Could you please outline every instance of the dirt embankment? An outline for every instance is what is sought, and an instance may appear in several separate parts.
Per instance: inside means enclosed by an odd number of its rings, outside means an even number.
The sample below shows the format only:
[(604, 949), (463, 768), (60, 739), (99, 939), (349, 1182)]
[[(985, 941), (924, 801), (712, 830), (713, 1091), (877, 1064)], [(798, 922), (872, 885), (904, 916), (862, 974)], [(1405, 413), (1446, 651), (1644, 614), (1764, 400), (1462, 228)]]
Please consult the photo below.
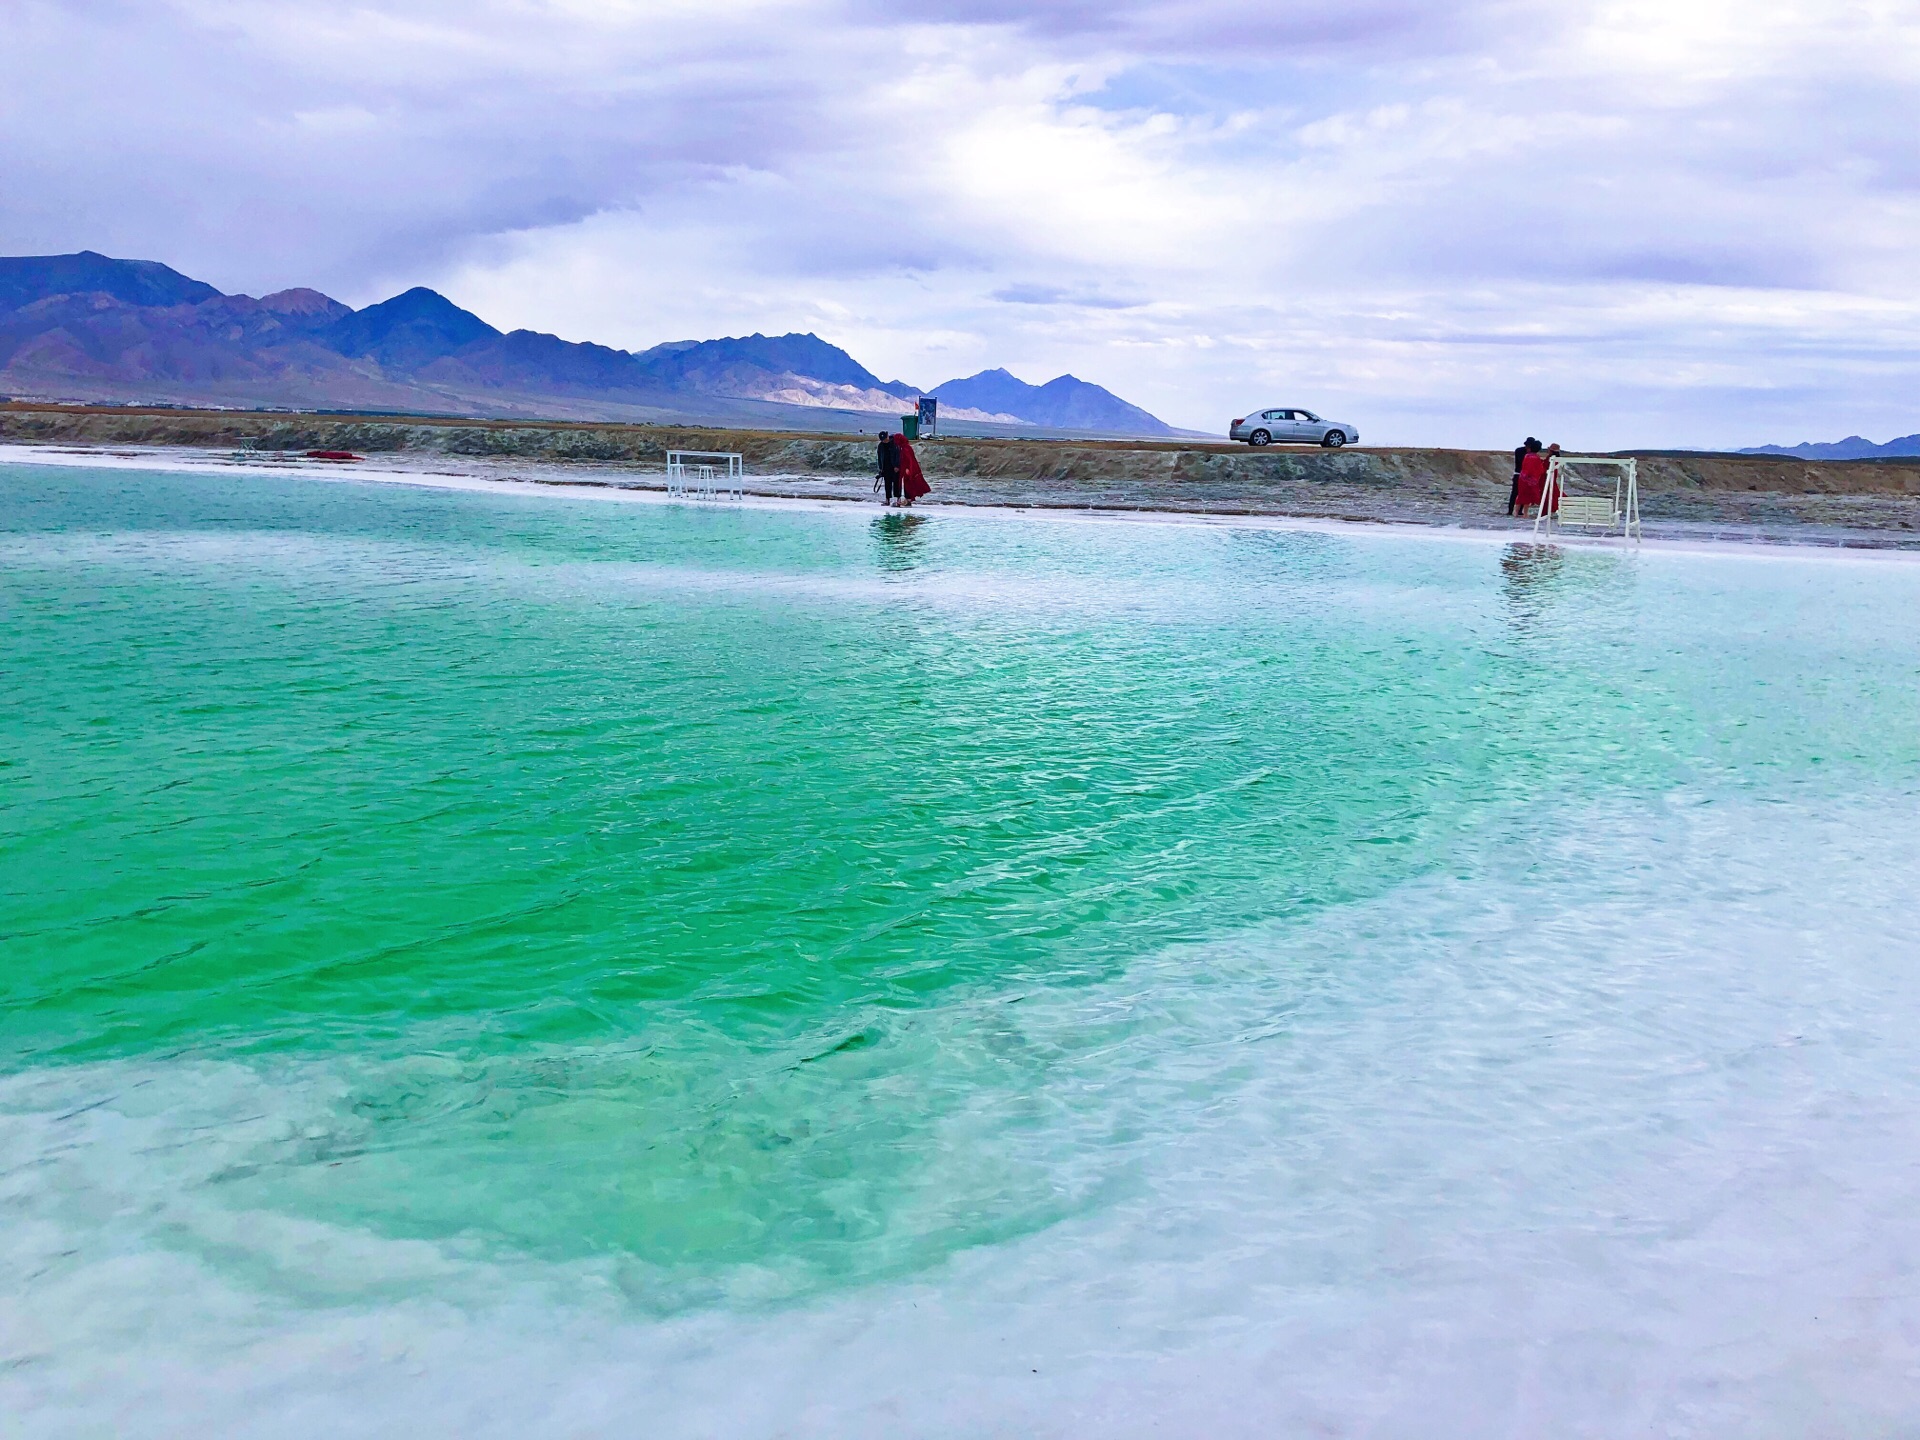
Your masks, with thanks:
[[(965, 504), (1302, 515), (1500, 527), (1511, 466), (1509, 453), (1401, 448), (1331, 451), (1186, 442), (944, 439), (921, 444), (922, 461), (942, 501)], [(338, 449), (423, 462), (432, 457), (496, 477), (522, 464), (549, 472), (525, 477), (656, 483), (668, 449), (728, 450), (744, 455), (751, 491), (770, 493), (864, 497), (873, 468), (871, 438), (655, 425), (471, 420), (361, 415), (303, 415), (0, 404), (0, 442), (98, 446), (183, 446), (275, 452)], [(1645, 518), (1684, 530), (1831, 532), (1824, 538), (1880, 544), (1920, 543), (1920, 460), (1827, 462), (1784, 457), (1642, 451), (1637, 454)]]
[(370, 455), (416, 452), (461, 457), (663, 465), (668, 449), (722, 449), (744, 453), (753, 468), (770, 468), (785, 458), (816, 459), (829, 470), (838, 451), (865, 455), (866, 443), (799, 434), (576, 422), (477, 421), (449, 418), (358, 415), (280, 415), (265, 413), (7, 404), (0, 405), (0, 442), (53, 444), (222, 447), (292, 453), (319, 449), (348, 450)]

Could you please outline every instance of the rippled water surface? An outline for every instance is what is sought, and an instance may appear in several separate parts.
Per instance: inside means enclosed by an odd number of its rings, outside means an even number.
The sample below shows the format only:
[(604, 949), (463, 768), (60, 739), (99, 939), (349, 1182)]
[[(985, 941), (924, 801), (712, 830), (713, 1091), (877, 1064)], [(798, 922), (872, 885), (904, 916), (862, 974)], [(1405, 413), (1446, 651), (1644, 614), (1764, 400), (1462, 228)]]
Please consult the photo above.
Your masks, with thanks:
[(1893, 561), (1583, 551), (1245, 528), (554, 501), (343, 482), (8, 467), (0, 487), (0, 1406), (41, 1434), (636, 1434), (935, 1434), (1894, 1434), (1920, 1421), (1920, 990), (1911, 918), (1920, 853), (1920, 569)]

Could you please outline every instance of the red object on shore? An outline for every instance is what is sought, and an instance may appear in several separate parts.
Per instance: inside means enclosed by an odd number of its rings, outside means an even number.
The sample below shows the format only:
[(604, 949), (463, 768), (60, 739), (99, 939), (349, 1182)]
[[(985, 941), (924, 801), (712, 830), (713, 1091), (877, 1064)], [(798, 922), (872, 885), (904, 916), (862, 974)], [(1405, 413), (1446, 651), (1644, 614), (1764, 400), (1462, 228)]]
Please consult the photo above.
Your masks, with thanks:
[(332, 450), (311, 450), (305, 453), (306, 458), (333, 461), (360, 461), (363, 457), (348, 451)]
[(1518, 478), (1516, 500), (1516, 512), (1522, 514), (1541, 503), (1548, 467), (1548, 456), (1542, 451), (1530, 451), (1522, 460)]
[(900, 461), (903, 498), (909, 502), (930, 493), (930, 486), (926, 481), (914, 450), (904, 434), (894, 436), (893, 442)]

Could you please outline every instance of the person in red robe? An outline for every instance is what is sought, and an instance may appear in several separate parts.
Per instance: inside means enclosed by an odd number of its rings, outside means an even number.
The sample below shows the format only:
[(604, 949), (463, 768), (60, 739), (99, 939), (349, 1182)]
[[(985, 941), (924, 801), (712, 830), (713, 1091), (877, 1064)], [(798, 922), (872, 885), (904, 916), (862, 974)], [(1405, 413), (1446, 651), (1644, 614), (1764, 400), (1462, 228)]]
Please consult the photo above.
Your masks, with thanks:
[(914, 450), (904, 434), (898, 434), (892, 437), (899, 463), (901, 491), (901, 505), (909, 506), (918, 498), (930, 493), (930, 486), (926, 481)]
[[(1538, 441), (1530, 441), (1528, 449), (1522, 460), (1516, 486), (1517, 513), (1523, 517), (1541, 504), (1551, 456), (1559, 454), (1560, 448), (1557, 443), (1541, 449)], [(1554, 509), (1558, 509), (1557, 494)]]

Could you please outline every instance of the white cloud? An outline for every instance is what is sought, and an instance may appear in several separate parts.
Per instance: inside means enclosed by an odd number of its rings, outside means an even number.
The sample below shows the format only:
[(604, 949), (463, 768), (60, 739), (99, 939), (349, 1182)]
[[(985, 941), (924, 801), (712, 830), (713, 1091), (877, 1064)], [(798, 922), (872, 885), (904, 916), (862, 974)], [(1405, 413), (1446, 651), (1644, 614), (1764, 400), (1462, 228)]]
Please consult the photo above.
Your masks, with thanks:
[(65, 5), (25, 0), (0, 64), (0, 250), (90, 248), (165, 260), (228, 289), (315, 283), (359, 304), (414, 283), (432, 283), (497, 322), (626, 345), (723, 333), (815, 329), (884, 375), (928, 384), (997, 363), (1037, 381), (1069, 369), (1181, 423), (1212, 429), (1250, 404), (1293, 399), (1357, 420), (1370, 440), (1486, 444), (1557, 426), (1580, 444), (1726, 444), (1919, 429), (1914, 296), (1920, 279), (1920, 4), (1789, 0), (1599, 0), (1561, 4), (1194, 0), (1038, 7), (1004, 0), (936, 0), (903, 12), (861, 0), (259, 4), (230, 0)]

